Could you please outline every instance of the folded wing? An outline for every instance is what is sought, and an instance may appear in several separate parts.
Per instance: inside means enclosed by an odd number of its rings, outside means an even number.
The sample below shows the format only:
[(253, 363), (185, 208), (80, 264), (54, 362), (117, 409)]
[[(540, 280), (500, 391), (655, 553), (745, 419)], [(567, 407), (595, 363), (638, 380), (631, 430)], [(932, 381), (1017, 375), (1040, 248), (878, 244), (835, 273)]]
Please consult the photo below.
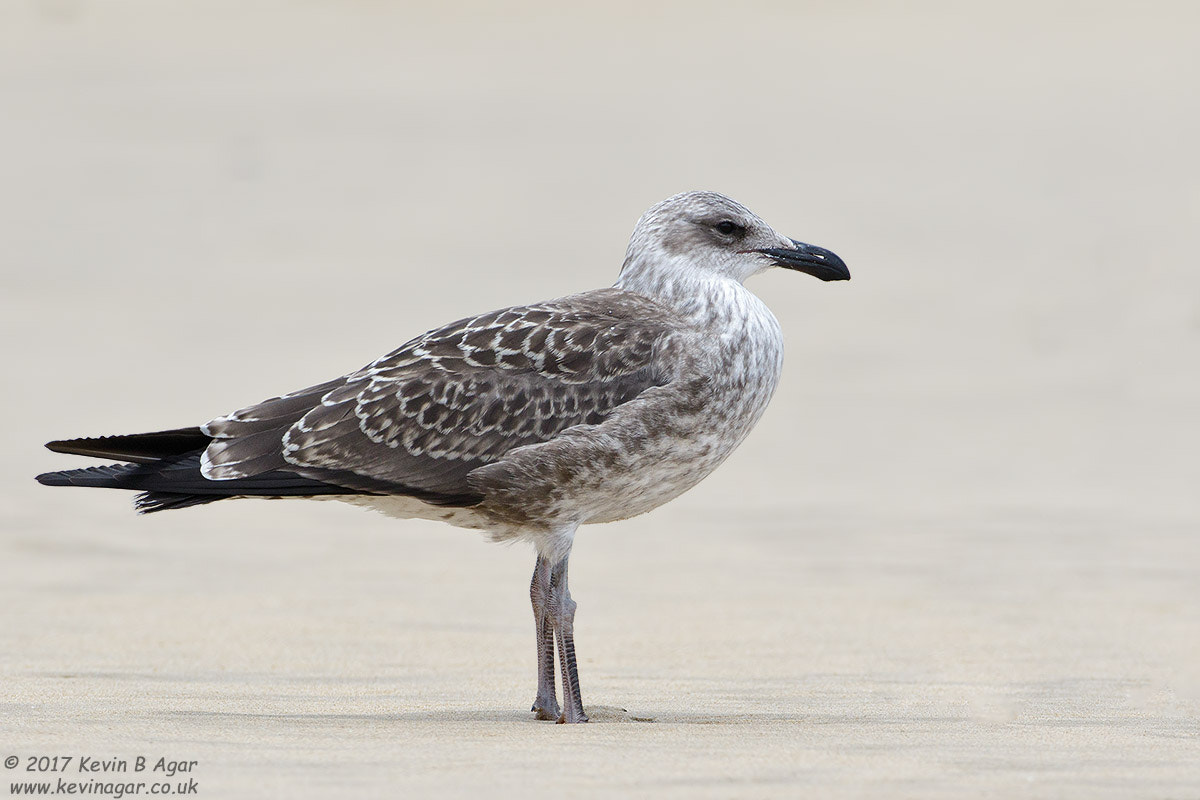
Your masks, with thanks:
[(616, 290), (601, 290), (532, 306), (510, 308), (453, 323), (430, 332), (344, 378), (252, 406), (206, 424), (202, 430), (214, 439), (203, 454), (202, 474), (211, 481), (234, 480), (282, 470), (356, 491), (410, 493), (436, 503), (436, 497), (461, 499), (472, 494), (466, 478), (472, 470), (492, 462), (517, 447), (548, 441), (570, 427), (601, 424), (621, 405), (670, 380), (670, 367), (659, 358), (677, 321), (651, 300)]

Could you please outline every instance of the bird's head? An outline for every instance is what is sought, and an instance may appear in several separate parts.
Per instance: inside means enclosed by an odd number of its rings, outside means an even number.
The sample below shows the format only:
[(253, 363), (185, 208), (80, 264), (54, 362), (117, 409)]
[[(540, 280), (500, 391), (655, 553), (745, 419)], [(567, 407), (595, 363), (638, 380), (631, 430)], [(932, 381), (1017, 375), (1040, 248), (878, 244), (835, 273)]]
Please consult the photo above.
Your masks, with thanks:
[(804, 272), (825, 281), (850, 279), (846, 264), (835, 253), (781, 235), (759, 217), (737, 202), (718, 193), (697, 191), (676, 195), (653, 206), (643, 214), (632, 235), (621, 275), (623, 285), (645, 279), (657, 279), (673, 273), (708, 273), (741, 281), (770, 267), (781, 267)]

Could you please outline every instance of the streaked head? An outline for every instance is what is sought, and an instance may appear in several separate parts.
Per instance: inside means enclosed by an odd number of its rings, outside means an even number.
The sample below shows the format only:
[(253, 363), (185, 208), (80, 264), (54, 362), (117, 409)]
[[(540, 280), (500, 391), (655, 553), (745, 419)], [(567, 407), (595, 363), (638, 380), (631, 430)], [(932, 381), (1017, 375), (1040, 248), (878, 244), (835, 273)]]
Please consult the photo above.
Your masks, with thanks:
[(774, 266), (801, 271), (824, 280), (848, 280), (850, 276), (844, 262), (832, 252), (782, 236), (759, 217), (737, 202), (718, 193), (697, 191), (676, 195), (653, 206), (643, 214), (632, 235), (622, 273), (622, 285), (638, 273), (659, 271), (660, 265), (669, 269), (713, 273), (740, 281)]

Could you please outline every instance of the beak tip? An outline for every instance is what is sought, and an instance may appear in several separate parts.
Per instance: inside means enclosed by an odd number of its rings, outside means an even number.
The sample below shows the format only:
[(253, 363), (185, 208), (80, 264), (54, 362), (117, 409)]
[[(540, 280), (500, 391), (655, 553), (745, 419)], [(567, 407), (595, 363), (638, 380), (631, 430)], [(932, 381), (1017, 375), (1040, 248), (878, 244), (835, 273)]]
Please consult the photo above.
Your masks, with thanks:
[(776, 265), (789, 269), (803, 272), (826, 282), (830, 281), (849, 280), (851, 276), (845, 262), (838, 256), (829, 250), (791, 239), (792, 248), (772, 248), (758, 251), (772, 258)]

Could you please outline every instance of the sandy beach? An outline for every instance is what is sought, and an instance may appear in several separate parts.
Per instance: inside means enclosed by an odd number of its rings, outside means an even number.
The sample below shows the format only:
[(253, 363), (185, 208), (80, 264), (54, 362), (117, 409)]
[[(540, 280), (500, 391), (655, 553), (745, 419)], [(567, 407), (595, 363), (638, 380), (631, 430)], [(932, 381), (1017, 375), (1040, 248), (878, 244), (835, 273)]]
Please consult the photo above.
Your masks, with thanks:
[[(1194, 42), (1200, 14), (1186, 3), (877, 6), (871, 4), (607, 5), (604, 10), (468, 5), (446, 12), (370, 3), (174, 3), (43, 0), (0, 7), (0, 220), (4, 389), (0, 404), (0, 736), (2, 793), (21, 781), (189, 782), (200, 797), (989, 797), (1184, 798), (1200, 796), (1200, 428), (1200, 67)], [(337, 503), (247, 500), (137, 518), (125, 493), (42, 488), (33, 475), (85, 462), (43, 450), (48, 439), (175, 428), (350, 371), (433, 326), (476, 312), (611, 284), (638, 214), (663, 197), (697, 187), (730, 194), (787, 234), (837, 251), (855, 277), (844, 286), (773, 272), (749, 284), (779, 316), (788, 344), (783, 383), (759, 427), (727, 464), (694, 491), (643, 518), (581, 530), (570, 565), (587, 726), (534, 722), (534, 634), (527, 590), (534, 553), (434, 523), (395, 521)], [(65, 773), (36, 771), (40, 756), (73, 758)], [(79, 773), (83, 758), (114, 761), (117, 772)], [(152, 768), (160, 758), (195, 765), (172, 776)]]

